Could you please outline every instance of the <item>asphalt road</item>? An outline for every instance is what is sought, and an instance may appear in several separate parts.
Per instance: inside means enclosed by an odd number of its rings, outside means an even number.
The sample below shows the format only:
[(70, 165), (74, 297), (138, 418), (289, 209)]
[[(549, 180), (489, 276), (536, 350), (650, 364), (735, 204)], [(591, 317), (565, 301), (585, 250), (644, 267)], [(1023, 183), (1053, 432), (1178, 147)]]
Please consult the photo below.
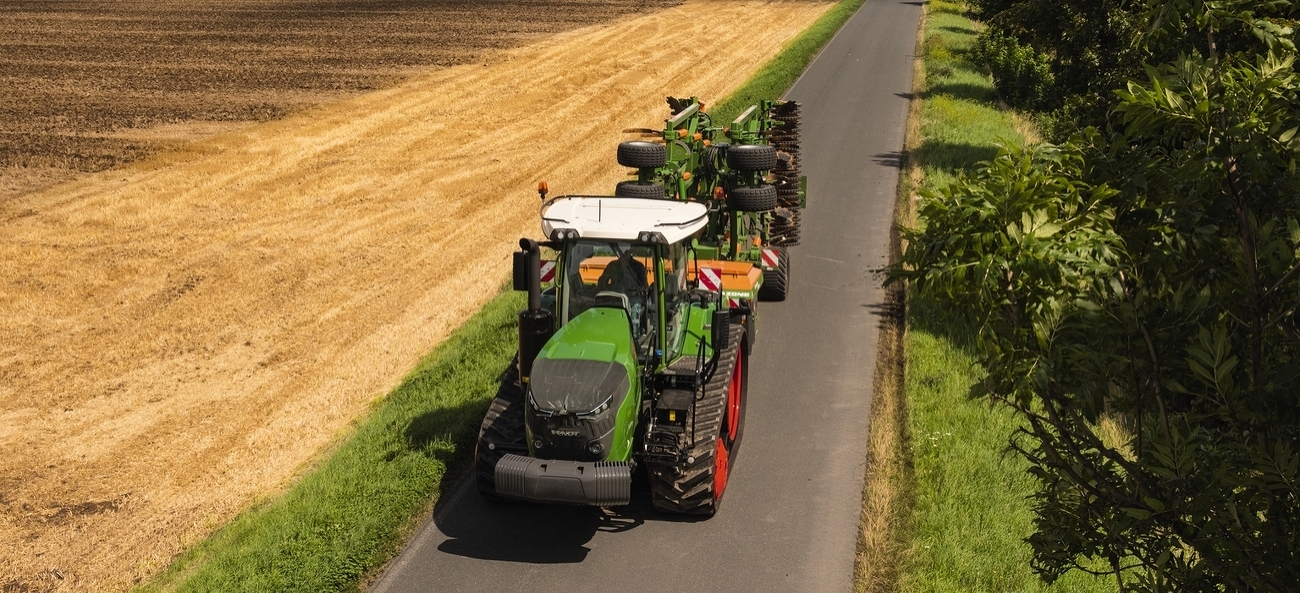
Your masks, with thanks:
[(758, 340), (752, 356), (745, 436), (719, 515), (707, 521), (684, 520), (652, 512), (647, 496), (617, 510), (536, 505), (491, 505), (477, 496), (471, 474), (464, 475), (439, 502), (432, 517), (372, 589), (381, 592), (562, 591), (566, 593), (622, 591), (851, 591), (882, 291), (871, 271), (886, 263), (889, 232), (912, 75), (913, 53), (922, 1), (867, 0), (786, 96), (803, 102), (802, 143), (805, 173), (810, 179), (809, 209), (804, 212), (803, 243), (794, 249), (790, 299), (762, 305)]

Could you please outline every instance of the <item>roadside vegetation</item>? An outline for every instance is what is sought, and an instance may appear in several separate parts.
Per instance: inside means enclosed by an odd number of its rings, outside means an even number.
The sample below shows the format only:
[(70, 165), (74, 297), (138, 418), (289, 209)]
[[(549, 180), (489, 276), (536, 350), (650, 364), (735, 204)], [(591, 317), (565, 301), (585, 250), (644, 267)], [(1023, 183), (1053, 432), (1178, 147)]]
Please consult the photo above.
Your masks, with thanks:
[[(1023, 540), (1033, 532), (1032, 496), (1035, 484), (1025, 461), (1007, 453), (1007, 439), (1022, 424), (1011, 410), (969, 398), (983, 375), (973, 354), (975, 327), (956, 313), (944, 310), (931, 299), (907, 294), (900, 282), (888, 286), (892, 309), (900, 313), (883, 329), (875, 395), (856, 590), (874, 592), (1114, 591), (1114, 582), (1076, 574), (1053, 585), (1044, 584), (1030, 567), (1032, 548)], [(952, 184), (958, 176), (995, 155), (999, 141), (1021, 146), (1038, 141), (1034, 125), (1001, 105), (988, 71), (971, 52), (981, 26), (969, 18), (962, 3), (930, 1), (918, 42), (921, 57), (914, 79), (915, 91), (896, 216), (901, 227), (925, 225), (913, 217), (914, 197)]]
[(443, 490), (469, 462), (479, 423), (515, 350), (515, 312), (524, 306), (520, 294), (508, 292), (493, 300), (421, 362), (393, 392), (383, 399), (342, 443), (285, 495), (251, 508), (207, 540), (182, 556), (159, 578), (143, 591), (322, 591), (352, 589), (366, 573), (391, 558)]
[[(521, 295), (505, 290), (431, 353), (393, 392), (375, 403), (373, 410), (287, 492), (249, 509), (213, 535), (176, 559), (162, 575), (141, 587), (140, 591), (332, 591), (357, 589), (393, 558), (443, 493), (468, 467), (479, 425), (516, 348), (515, 313), (524, 306)], [(779, 98), (795, 81), (820, 50), (866, 0), (842, 0), (793, 41), (736, 92), (709, 110), (721, 121), (733, 119), (743, 107), (758, 100)]]
[[(957, 138), (942, 142), (956, 176), (932, 175), (927, 121), (974, 111), (940, 106), (945, 66), (935, 58), (957, 47), (926, 42), (927, 82), (917, 160), (925, 174), (914, 225), (904, 232), (902, 258), (889, 275), (911, 287), (907, 379), (916, 496), (910, 570), (900, 580), (904, 590), (1022, 590), (1097, 574), (1111, 587), (1127, 591), (1293, 591), (1300, 576), (1300, 403), (1300, 332), (1294, 314), (1300, 306), (1300, 182), (1295, 169), (1300, 150), (1300, 81), (1294, 72), (1300, 6), (1284, 0), (1106, 2), (1023, 0), (972, 0), (969, 8), (987, 24), (982, 33), (938, 20), (952, 5), (933, 2), (931, 30), (967, 31), (966, 59), (989, 66), (999, 99), (1028, 113), (1054, 143), (1027, 144), (1009, 134), (998, 146)], [(962, 458), (976, 449), (959, 404), (993, 410), (977, 424), (1001, 433), (998, 448), (1010, 450), (1000, 467), (1025, 467), (1016, 478), (979, 493), (980, 508), (945, 505), (991, 468), (961, 474)], [(971, 560), (992, 526), (976, 510), (997, 507), (998, 494), (1019, 487), (1020, 508), (994, 511), (1021, 518), (1026, 542)], [(993, 582), (1007, 565), (1029, 579)], [(949, 87), (973, 100), (981, 93), (964, 84)], [(944, 404), (940, 393), (964, 392)]]

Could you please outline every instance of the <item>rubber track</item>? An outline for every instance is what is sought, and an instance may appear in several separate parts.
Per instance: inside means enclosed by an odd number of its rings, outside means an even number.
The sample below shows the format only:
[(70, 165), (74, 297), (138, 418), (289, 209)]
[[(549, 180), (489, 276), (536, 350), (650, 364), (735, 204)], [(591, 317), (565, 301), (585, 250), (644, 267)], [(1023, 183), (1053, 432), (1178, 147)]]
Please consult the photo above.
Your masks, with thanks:
[[(718, 370), (706, 386), (703, 399), (694, 406), (694, 418), (687, 417), (687, 433), (683, 435), (685, 442), (694, 444), (685, 454), (694, 458), (694, 463), (685, 464), (681, 472), (675, 472), (672, 466), (650, 466), (649, 470), (653, 503), (656, 509), (665, 512), (713, 516), (718, 506), (713, 496), (714, 478), (714, 462), (716, 440), (720, 435), (724, 419), (729, 385), (744, 331), (739, 324), (731, 324), (729, 346), (719, 361)], [(694, 421), (694, 436), (689, 432)]]
[(475, 468), (478, 488), (481, 494), (489, 500), (507, 500), (496, 493), (495, 484), (495, 465), (506, 452), (501, 449), (492, 450), (487, 447), (487, 442), (514, 444), (520, 446), (525, 446), (524, 406), (524, 392), (520, 382), (516, 360), (504, 375), (497, 394), (490, 406), (481, 426), (476, 448)]

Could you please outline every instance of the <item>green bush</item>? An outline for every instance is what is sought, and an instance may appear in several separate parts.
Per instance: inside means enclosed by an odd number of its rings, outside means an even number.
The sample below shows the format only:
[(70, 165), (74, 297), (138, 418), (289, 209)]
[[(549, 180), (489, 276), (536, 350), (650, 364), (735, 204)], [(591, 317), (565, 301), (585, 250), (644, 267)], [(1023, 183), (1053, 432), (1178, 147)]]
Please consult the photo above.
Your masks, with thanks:
[[(1104, 126), (1110, 106), (1116, 101), (1113, 93), (1125, 80), (1142, 75), (1142, 63), (1153, 56), (1142, 44), (1146, 5), (1142, 1), (1122, 0), (970, 0), (971, 12), (988, 26), (981, 42), (987, 49), (987, 63), (1005, 99), (1011, 105), (1040, 112), (1045, 134), (1052, 141), (1063, 142), (1073, 133), (1088, 125)], [(1050, 88), (1035, 97), (1035, 81), (1050, 81)], [(1013, 97), (1025, 96), (1032, 101), (1018, 103)]]
[(1030, 46), (1020, 44), (1016, 39), (1003, 33), (997, 29), (988, 29), (977, 38), (974, 50), (976, 58), (988, 66), (1000, 97), (1011, 107), (1024, 110), (1045, 111), (1053, 109), (1059, 101), (1059, 94), (1056, 88), (1049, 57)]
[[(1045, 580), (1107, 565), (1125, 591), (1294, 592), (1300, 580), (1300, 359), (1300, 89), (1292, 5), (1274, 0), (1171, 0), (1153, 4), (1144, 18), (1154, 26), (1146, 38), (1181, 55), (1147, 69), (1143, 82), (1131, 81), (1113, 95), (1111, 124), (1102, 131), (1086, 129), (1064, 145), (1005, 150), (982, 168), (937, 192), (924, 195), (918, 213), (926, 227), (907, 231), (908, 249), (892, 276), (913, 280), (920, 292), (970, 316), (979, 325), (977, 347), (986, 375), (976, 394), (1012, 407), (1027, 425), (1012, 437), (1011, 448), (1029, 460), (1037, 484), (1033, 566)], [(1106, 437), (1097, 429), (1105, 416), (1125, 427), (1120, 439)]]

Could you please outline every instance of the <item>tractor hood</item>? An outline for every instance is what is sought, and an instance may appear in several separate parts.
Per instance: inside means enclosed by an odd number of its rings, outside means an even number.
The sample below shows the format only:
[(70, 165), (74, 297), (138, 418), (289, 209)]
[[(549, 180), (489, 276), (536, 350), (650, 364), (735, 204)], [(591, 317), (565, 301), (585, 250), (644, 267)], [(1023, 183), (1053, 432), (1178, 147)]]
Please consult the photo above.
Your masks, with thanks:
[(619, 363), (577, 359), (539, 359), (535, 361), (531, 385), (533, 404), (540, 413), (587, 415), (598, 411), (607, 404), (613, 404), (618, 395), (627, 393), (630, 381), (625, 368)]
[(631, 351), (631, 335), (626, 312), (613, 308), (593, 308), (577, 316), (556, 333), (535, 360), (530, 384), (533, 404), (542, 413), (586, 415), (605, 404), (616, 407), (630, 387), (630, 371), (636, 358)]
[(627, 313), (621, 309), (597, 307), (580, 314), (560, 329), (535, 359), (529, 384), (525, 419), (532, 453), (538, 457), (576, 461), (623, 460), (630, 451), (632, 427), (621, 424), (634, 424), (639, 400), (635, 395), (636, 363)]

